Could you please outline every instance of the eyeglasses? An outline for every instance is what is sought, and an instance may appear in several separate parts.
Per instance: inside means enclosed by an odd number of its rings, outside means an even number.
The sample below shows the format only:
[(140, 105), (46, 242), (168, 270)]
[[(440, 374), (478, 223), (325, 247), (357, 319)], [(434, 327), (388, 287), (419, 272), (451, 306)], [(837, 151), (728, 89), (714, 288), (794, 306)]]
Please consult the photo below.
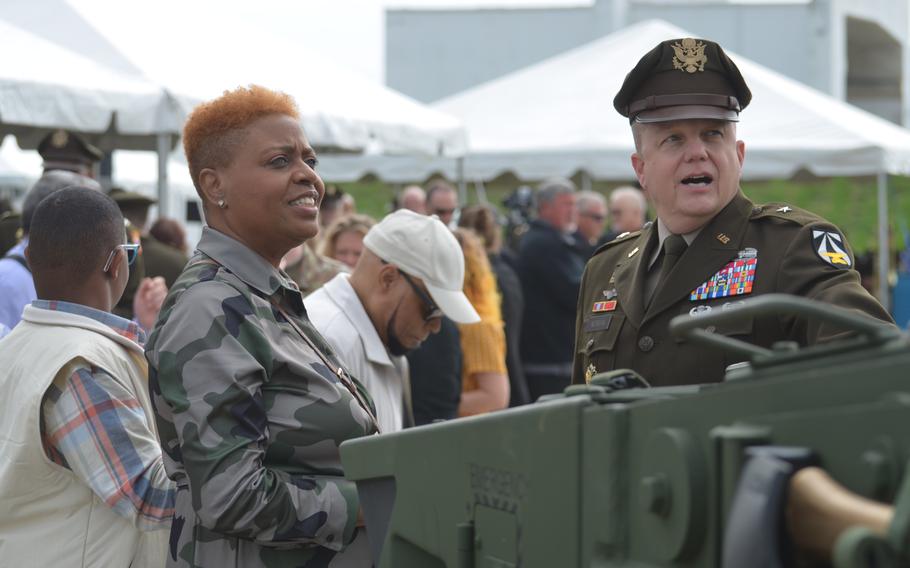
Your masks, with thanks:
[(115, 246), (111, 252), (103, 268), (103, 272), (107, 272), (110, 268), (117, 250), (122, 249), (126, 252), (128, 265), (134, 264), (139, 252), (140, 248), (139, 244), (126, 243)]
[(399, 270), (399, 272), (415, 293), (422, 302), (423, 303), (427, 313), (424, 317), (424, 322), (428, 322), (434, 319), (440, 318), (444, 315), (442, 311), (434, 301), (429, 297), (427, 293), (420, 289), (407, 274)]

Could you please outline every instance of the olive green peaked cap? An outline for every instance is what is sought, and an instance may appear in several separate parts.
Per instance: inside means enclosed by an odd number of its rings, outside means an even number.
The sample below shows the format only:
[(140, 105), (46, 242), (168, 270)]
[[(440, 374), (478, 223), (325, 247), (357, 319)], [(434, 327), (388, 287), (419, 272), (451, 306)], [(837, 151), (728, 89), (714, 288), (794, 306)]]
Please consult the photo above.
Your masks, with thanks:
[(632, 121), (646, 123), (699, 118), (738, 121), (739, 112), (751, 102), (751, 93), (737, 67), (717, 43), (705, 39), (683, 38), (663, 41), (642, 57), (626, 77), (620, 90), (614, 99), (614, 106), (618, 112)]
[(44, 161), (44, 169), (66, 169), (65, 164), (77, 164), (90, 166), (104, 157), (103, 152), (88, 142), (79, 135), (63, 129), (58, 129), (46, 135), (38, 144), (37, 151)]

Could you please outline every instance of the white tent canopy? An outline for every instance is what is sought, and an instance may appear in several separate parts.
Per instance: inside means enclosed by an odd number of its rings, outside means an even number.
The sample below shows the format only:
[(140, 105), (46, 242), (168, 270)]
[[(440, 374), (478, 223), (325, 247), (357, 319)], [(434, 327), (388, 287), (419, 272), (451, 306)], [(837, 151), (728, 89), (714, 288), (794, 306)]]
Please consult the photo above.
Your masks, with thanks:
[[(273, 38), (241, 22), (221, 22), (219, 40), (191, 46), (186, 41), (198, 35), (195, 22), (177, 22), (170, 30), (171, 40), (155, 45), (154, 58), (130, 57), (149, 45), (125, 29), (102, 30), (120, 38), (115, 42), (98, 31), (63, 0), (0, 3), (0, 36), (5, 54), (28, 54), (0, 58), (0, 139), (8, 133), (16, 136), (19, 148), (33, 148), (48, 131), (57, 127), (78, 131), (102, 149), (149, 149), (159, 153), (159, 197), (166, 202), (167, 154), (173, 147), (189, 109), (203, 99), (215, 97), (226, 89), (254, 82), (290, 93), (301, 109), (301, 120), (311, 144), (324, 155), (329, 152), (445, 156), (462, 156), (466, 149), (465, 130), (459, 120), (342, 69), (320, 56), (305, 53), (298, 45), (281, 45)], [(147, 172), (125, 172), (125, 178), (146, 180)]]
[(65, 128), (82, 133), (102, 149), (124, 148), (155, 150), (158, 144), (157, 137), (160, 133), (175, 134), (179, 132), (185, 115), (179, 104), (164, 90), (140, 76), (121, 74), (80, 55), (63, 48), (4, 20), (0, 12), (0, 37), (5, 55), (0, 60), (0, 137), (7, 134), (15, 134), (20, 147), (33, 148), (48, 131), (57, 128)]
[[(173, 85), (201, 100), (214, 98), (224, 91), (241, 85), (258, 84), (290, 94), (296, 101), (300, 110), (302, 124), (309, 141), (320, 153), (334, 152), (397, 155), (462, 156), (467, 148), (465, 130), (460, 120), (346, 70), (315, 54), (307, 54), (300, 46), (282, 46), (277, 39), (256, 38), (255, 30), (249, 30), (245, 43), (226, 43), (220, 46), (218, 57), (209, 58), (203, 71), (187, 76), (185, 70), (175, 66), (156, 78), (164, 85)], [(261, 55), (249, 49), (250, 45), (268, 45), (275, 53), (292, 53), (300, 68), (288, 69), (285, 64), (271, 65)]]
[[(434, 107), (464, 119), (470, 135), (470, 151), (465, 165), (468, 178), (491, 179), (510, 170), (520, 178), (535, 179), (553, 175), (569, 176), (581, 170), (598, 179), (628, 179), (632, 174), (629, 157), (633, 150), (628, 121), (613, 109), (612, 102), (626, 75), (643, 54), (663, 40), (693, 35), (668, 23), (653, 20), (637, 24), (593, 42), (437, 102)], [(732, 53), (754, 95), (752, 104), (743, 111), (739, 132), (747, 147), (744, 178), (787, 178), (802, 168), (820, 176), (876, 174), (882, 172), (901, 174), (910, 172), (910, 132), (904, 129)]]

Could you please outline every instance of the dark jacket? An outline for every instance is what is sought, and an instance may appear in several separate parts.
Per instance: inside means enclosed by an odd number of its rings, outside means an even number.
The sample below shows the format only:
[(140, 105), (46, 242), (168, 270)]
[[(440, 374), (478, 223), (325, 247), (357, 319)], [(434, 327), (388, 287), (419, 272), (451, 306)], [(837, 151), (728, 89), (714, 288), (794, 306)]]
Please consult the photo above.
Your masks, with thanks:
[(495, 275), (501, 298), (501, 313), (504, 324), (504, 328), (506, 343), (506, 362), (510, 385), (510, 407), (522, 405), (531, 402), (529, 393), (520, 357), (520, 338), (524, 303), (524, 299), (520, 281), (517, 274), (499, 254), (491, 254), (489, 257), (491, 266)]
[(142, 252), (145, 268), (145, 276), (150, 277), (162, 276), (165, 280), (166, 285), (170, 288), (182, 272), (187, 262), (187, 257), (180, 251), (159, 241), (150, 235), (142, 235), (141, 240)]
[[(625, 367), (636, 370), (655, 386), (691, 384), (721, 381), (727, 365), (744, 360), (743, 356), (673, 339), (668, 332), (668, 323), (674, 316), (734, 308), (743, 299), (769, 293), (789, 293), (853, 309), (892, 324), (888, 313), (861, 285), (847, 242), (835, 226), (816, 215), (781, 203), (756, 206), (740, 193), (702, 229), (657, 290), (647, 310), (643, 305), (643, 292), (648, 260), (658, 243), (656, 223), (602, 246), (587, 265), (579, 294), (573, 383), (583, 383), (597, 373)], [(780, 340), (792, 340), (807, 346), (841, 335), (843, 331), (810, 319), (769, 315), (715, 327), (715, 333), (731, 336), (767, 347)], [(844, 252), (831, 257), (822, 253), (835, 250), (834, 241)], [(725, 278), (714, 278), (724, 268)]]
[(461, 392), (462, 356), (459, 331), (457, 325), (445, 316), (441, 321), (440, 332), (431, 335), (416, 349), (407, 354), (410, 373), (410, 380), (414, 421), (416, 425), (430, 424), (435, 420), (456, 418)]
[(535, 219), (521, 241), (518, 263), (525, 303), (520, 342), (523, 364), (569, 364), (573, 358), (573, 344), (576, 304), (578, 292), (585, 261), (572, 236), (561, 233), (545, 222)]

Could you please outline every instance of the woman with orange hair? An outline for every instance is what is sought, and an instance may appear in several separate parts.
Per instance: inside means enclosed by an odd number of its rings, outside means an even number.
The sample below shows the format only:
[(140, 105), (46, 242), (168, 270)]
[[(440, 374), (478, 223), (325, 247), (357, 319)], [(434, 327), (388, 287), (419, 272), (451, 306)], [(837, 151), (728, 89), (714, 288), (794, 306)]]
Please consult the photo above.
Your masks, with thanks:
[(184, 145), (192, 179), (203, 203), (207, 223), (195, 253), (169, 293), (145, 350), (166, 469), (178, 488), (168, 564), (173, 567), (370, 566), (355, 484), (345, 478), (337, 448), (344, 440), (377, 432), (374, 407), (362, 386), (348, 374), (307, 317), (298, 287), (278, 267), (284, 253), (318, 233), (318, 207), (324, 193), (314, 151), (301, 130), (297, 107), (289, 96), (256, 86), (234, 90), (194, 109), (184, 128)]

